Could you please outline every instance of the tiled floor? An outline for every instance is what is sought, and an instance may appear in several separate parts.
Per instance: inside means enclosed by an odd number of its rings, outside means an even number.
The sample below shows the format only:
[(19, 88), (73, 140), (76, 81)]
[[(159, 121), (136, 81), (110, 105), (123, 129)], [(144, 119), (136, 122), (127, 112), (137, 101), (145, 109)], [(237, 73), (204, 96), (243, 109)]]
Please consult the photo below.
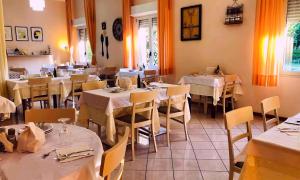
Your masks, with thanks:
[[(124, 180), (158, 180), (203, 180), (228, 180), (228, 175), (229, 161), (227, 139), (226, 132), (224, 128), (223, 116), (219, 114), (217, 118), (213, 119), (208, 115), (203, 115), (193, 108), (192, 115), (192, 119), (188, 125), (188, 141), (185, 141), (183, 126), (175, 122), (171, 124), (172, 131), (170, 136), (171, 140), (171, 147), (167, 147), (166, 139), (165, 135), (157, 137), (158, 147), (158, 152), (155, 154), (152, 142), (148, 146), (148, 140), (144, 138), (140, 138), (140, 143), (136, 145), (136, 160), (131, 162), (131, 156), (130, 145), (127, 149), (124, 176)], [(252, 130), (254, 137), (262, 132), (262, 122), (260, 118), (256, 118), (253, 123)], [(236, 142), (235, 147), (236, 153), (242, 150), (247, 141)], [(234, 130), (234, 133), (245, 131), (245, 127), (240, 127)], [(235, 174), (235, 179), (238, 179), (238, 174)]]

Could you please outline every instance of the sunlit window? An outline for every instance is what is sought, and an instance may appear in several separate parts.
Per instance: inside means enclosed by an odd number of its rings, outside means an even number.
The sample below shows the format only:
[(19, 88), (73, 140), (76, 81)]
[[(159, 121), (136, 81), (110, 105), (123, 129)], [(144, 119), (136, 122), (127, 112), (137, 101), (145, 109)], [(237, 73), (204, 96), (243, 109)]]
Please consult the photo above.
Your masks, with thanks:
[(287, 20), (286, 41), (286, 51), (285, 60), (283, 66), (284, 73), (285, 72), (300, 72), (300, 7), (300, 1), (298, 0), (289, 0), (288, 3)]
[(90, 44), (87, 34), (87, 30), (85, 28), (83, 29), (78, 29), (78, 34), (79, 38), (78, 45), (78, 57), (79, 63), (85, 64), (87, 63), (91, 63), (92, 55)]
[(157, 17), (142, 17), (137, 19), (138, 29), (138, 38), (137, 36), (138, 44), (138, 66), (147, 69), (157, 69), (158, 63), (158, 53), (157, 24)]

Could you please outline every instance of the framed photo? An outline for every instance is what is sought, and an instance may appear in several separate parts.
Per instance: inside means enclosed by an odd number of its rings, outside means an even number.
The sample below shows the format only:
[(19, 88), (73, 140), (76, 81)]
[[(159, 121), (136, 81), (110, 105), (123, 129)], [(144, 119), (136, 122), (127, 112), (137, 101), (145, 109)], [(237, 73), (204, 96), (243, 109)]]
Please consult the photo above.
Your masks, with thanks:
[(196, 5), (188, 7), (181, 8), (181, 41), (200, 40), (201, 40), (201, 34), (202, 14), (202, 5), (200, 4), (201, 5)]
[(29, 41), (28, 33), (28, 29), (27, 27), (17, 26), (15, 27), (16, 39), (18, 41)]
[(8, 41), (13, 41), (12, 26), (7, 26), (3, 27), (5, 28), (5, 40)]
[(31, 32), (31, 40), (34, 41), (43, 41), (43, 31), (42, 27), (32, 27), (30, 28)]

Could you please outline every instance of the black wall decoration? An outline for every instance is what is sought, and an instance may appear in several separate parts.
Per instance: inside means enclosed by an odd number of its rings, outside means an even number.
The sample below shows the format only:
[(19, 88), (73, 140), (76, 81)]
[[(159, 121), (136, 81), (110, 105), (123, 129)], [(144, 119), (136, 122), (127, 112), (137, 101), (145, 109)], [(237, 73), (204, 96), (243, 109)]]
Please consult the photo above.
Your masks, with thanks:
[(116, 18), (113, 24), (113, 34), (116, 40), (121, 41), (123, 40), (123, 31), (122, 20), (121, 18), (117, 18), (117, 20)]
[(243, 4), (239, 4), (237, 1), (239, 0), (232, 0), (235, 2), (232, 5), (227, 7), (225, 21), (225, 25), (238, 24), (242, 24), (243, 22)]

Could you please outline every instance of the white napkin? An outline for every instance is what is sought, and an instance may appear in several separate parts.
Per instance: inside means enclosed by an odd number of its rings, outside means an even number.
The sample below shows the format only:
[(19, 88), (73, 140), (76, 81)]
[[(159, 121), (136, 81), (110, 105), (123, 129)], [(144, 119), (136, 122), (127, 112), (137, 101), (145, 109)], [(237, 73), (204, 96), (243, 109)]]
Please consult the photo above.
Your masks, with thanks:
[(64, 163), (80, 159), (92, 156), (94, 155), (94, 150), (90, 148), (87, 146), (74, 146), (76, 147), (72, 147), (57, 149), (56, 152), (57, 158), (59, 162)]

